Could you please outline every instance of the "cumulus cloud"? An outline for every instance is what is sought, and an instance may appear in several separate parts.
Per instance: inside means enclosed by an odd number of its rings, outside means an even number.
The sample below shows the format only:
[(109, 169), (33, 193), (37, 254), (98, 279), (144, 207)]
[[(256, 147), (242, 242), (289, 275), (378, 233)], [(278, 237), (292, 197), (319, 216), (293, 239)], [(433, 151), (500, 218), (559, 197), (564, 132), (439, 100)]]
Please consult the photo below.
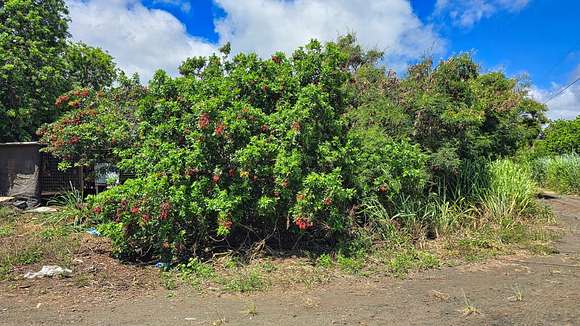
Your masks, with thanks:
[[(565, 90), (559, 95), (550, 100), (547, 104), (549, 110), (547, 114), (550, 119), (573, 119), (580, 114), (580, 81)], [(544, 89), (533, 87), (530, 92), (531, 97), (541, 102), (545, 102), (546, 101), (558, 93), (565, 85), (554, 84), (548, 89)], [(571, 82), (580, 77), (580, 65), (578, 65), (571, 76)]]
[(511, 12), (517, 12), (526, 7), (530, 0), (437, 0), (434, 15), (437, 16), (449, 16), (454, 24), (460, 26), (468, 28), (472, 26), (483, 18), (487, 18), (498, 12), (503, 10)]
[[(396, 69), (402, 69), (407, 61), (425, 54), (437, 54), (444, 46), (444, 42), (432, 29), (415, 16), (407, 0), (368, 0), (364, 1), (342, 0), (213, 0), (225, 11), (225, 17), (214, 22), (219, 36), (219, 44), (231, 41), (234, 52), (253, 51), (265, 57), (278, 50), (288, 52), (314, 38), (324, 41), (334, 40), (337, 36), (354, 31), (363, 45), (385, 51), (387, 63)], [(66, 0), (70, 8), (72, 38), (107, 50), (113, 55), (122, 69), (130, 73), (137, 72), (147, 81), (155, 69), (161, 68), (175, 75), (178, 64), (187, 57), (215, 53), (217, 45), (189, 35), (183, 23), (167, 11), (147, 8), (138, 0)], [(187, 5), (193, 3), (189, 0), (156, 0), (189, 10)]]
[(135, 72), (139, 73), (143, 81), (148, 81), (156, 69), (163, 69), (172, 74), (176, 74), (178, 65), (187, 57), (198, 55), (209, 55), (215, 51), (215, 45), (189, 35), (183, 23), (167, 11), (146, 8), (137, 0), (67, 0), (71, 17), (70, 32), (73, 38), (91, 45), (100, 47), (109, 52), (124, 71), (131, 74)]
[(409, 2), (404, 0), (369, 0), (363, 1), (341, 0), (296, 0), (292, 1), (276, 0), (214, 0), (227, 13), (224, 18), (216, 22), (216, 30), (220, 35), (222, 42), (229, 41), (235, 51), (256, 51), (259, 55), (266, 56), (278, 50), (288, 52), (314, 38), (324, 41), (333, 40), (344, 33), (355, 32), (363, 45), (385, 51), (388, 63), (397, 65), (425, 54), (437, 52), (443, 48), (444, 43), (430, 27), (422, 23), (413, 12)]

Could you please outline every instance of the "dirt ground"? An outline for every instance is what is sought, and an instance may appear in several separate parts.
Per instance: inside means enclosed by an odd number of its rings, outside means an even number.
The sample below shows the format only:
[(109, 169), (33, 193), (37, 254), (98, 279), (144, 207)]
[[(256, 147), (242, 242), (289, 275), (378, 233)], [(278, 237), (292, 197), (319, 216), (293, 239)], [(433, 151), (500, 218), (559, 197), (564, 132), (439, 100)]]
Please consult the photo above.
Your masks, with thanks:
[[(558, 253), (547, 256), (510, 256), (497, 258), (484, 262), (420, 272), (401, 280), (390, 277), (345, 278), (308, 289), (302, 288), (288, 291), (274, 290), (249, 295), (225, 294), (197, 294), (189, 288), (181, 288), (171, 292), (152, 285), (140, 284), (136, 292), (134, 284), (154, 271), (133, 266), (118, 267), (131, 270), (125, 280), (113, 277), (121, 271), (110, 271), (111, 277), (89, 282), (100, 282), (98, 286), (64, 288), (60, 279), (42, 280), (49, 283), (38, 293), (33, 285), (21, 282), (0, 294), (0, 325), (54, 325), (71, 324), (94, 325), (344, 325), (453, 325), (466, 324), (499, 325), (580, 325), (580, 197), (562, 197), (545, 201), (554, 209), (566, 233), (556, 244)], [(96, 261), (88, 265), (80, 262), (82, 268), (97, 268), (110, 265)], [(86, 252), (86, 259), (91, 261), (92, 253)], [(107, 286), (119, 291), (106, 291)]]

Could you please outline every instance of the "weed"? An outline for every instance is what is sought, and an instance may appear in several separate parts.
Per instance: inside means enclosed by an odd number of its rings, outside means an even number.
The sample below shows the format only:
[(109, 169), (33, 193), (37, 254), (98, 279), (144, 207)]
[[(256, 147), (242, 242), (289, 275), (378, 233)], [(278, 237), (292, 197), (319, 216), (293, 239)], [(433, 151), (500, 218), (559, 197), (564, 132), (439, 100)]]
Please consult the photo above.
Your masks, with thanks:
[(4, 206), (0, 206), (0, 220), (9, 220), (12, 216), (13, 218), (14, 211), (9, 207)]
[(13, 235), (14, 231), (14, 230), (13, 226), (9, 225), (2, 225), (4, 226), (0, 226), (0, 238), (7, 237)]
[(247, 309), (243, 312), (247, 314), (247, 315), (252, 317), (258, 315), (257, 307), (255, 303), (256, 302), (250, 301), (247, 305)]
[(76, 275), (73, 279), (74, 285), (80, 288), (87, 287), (91, 284), (91, 279), (90, 275), (85, 273), (83, 273)]
[(25, 248), (24, 250), (20, 251), (11, 257), (12, 263), (14, 265), (28, 265), (33, 264), (39, 261), (42, 257), (42, 249), (38, 246), (32, 246), (34, 247)]
[(323, 254), (319, 256), (316, 261), (316, 266), (324, 268), (331, 268), (334, 264), (334, 263), (331, 256), (328, 254)]
[(392, 258), (387, 262), (387, 266), (390, 271), (398, 277), (402, 277), (412, 270), (421, 270), (439, 267), (440, 263), (437, 257), (427, 252), (418, 250), (413, 247), (410, 247), (406, 249), (395, 251)]
[(231, 278), (222, 280), (223, 285), (225, 290), (244, 293), (247, 292), (252, 292), (262, 290), (267, 287), (267, 283), (264, 279), (262, 275), (256, 270), (252, 270), (248, 272), (243, 272)]
[(523, 301), (523, 293), (521, 289), (518, 284), (515, 284), (512, 288), (514, 294), (512, 295), (514, 296), (509, 297), (508, 300), (513, 301), (519, 302)]
[(177, 284), (175, 276), (172, 272), (161, 272), (160, 277), (161, 281), (161, 285), (167, 290), (174, 290), (177, 288)]
[(261, 263), (261, 268), (264, 272), (269, 273), (271, 273), (277, 270), (277, 266), (272, 263), (273, 262), (267, 261), (265, 261)]
[(364, 262), (362, 258), (358, 257), (347, 257), (341, 254), (340, 253), (337, 257), (337, 263), (341, 270), (345, 271), (352, 274), (357, 274), (361, 271), (364, 266)]
[(59, 226), (55, 227), (49, 227), (45, 229), (40, 232), (40, 237), (44, 239), (45, 240), (52, 240), (58, 238), (64, 237), (70, 234), (72, 230), (70, 228), (63, 226)]
[(463, 293), (464, 301), (464, 307), (462, 310), (463, 315), (466, 316), (475, 315), (480, 313), (479, 309), (473, 305), (469, 299), (466, 295), (464, 291)]

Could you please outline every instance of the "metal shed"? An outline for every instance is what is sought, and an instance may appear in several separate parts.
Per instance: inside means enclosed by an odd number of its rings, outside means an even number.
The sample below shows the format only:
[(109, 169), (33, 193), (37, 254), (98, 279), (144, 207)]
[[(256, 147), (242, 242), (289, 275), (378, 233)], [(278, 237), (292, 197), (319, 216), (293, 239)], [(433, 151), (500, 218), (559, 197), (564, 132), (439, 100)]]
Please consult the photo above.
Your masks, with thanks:
[(17, 143), (0, 143), (0, 196), (6, 196), (13, 197), (27, 201), (30, 206), (36, 204), (41, 196), (46, 195), (54, 195), (70, 189), (71, 185), (77, 189), (83, 189), (84, 185), (83, 183), (84, 175), (82, 167), (63, 171), (58, 170), (58, 160), (47, 153), (40, 152), (42, 145), (36, 142), (19, 142)]

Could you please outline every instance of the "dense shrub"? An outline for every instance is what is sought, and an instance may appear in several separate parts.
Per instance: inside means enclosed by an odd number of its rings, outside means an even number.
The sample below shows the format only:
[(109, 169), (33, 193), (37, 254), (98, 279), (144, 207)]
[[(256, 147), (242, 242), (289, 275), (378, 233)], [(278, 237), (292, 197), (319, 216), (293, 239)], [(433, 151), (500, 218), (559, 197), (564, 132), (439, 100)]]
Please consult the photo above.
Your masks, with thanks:
[[(462, 208), (448, 205), (445, 198), (447, 191), (475, 200), (480, 193), (471, 189), (473, 185), (487, 189), (489, 181), (485, 164), (489, 159), (511, 154), (519, 147), (527, 145), (539, 132), (545, 107), (527, 99), (516, 82), (498, 73), (482, 74), (469, 56), (462, 56), (443, 62), (434, 69), (429, 61), (410, 68), (409, 77), (402, 79), (376, 65), (381, 53), (374, 51), (364, 52), (350, 36), (324, 45), (313, 41), (290, 56), (278, 53), (265, 60), (253, 54), (240, 54), (230, 59), (228, 46), (224, 47), (220, 56), (190, 58), (180, 66), (181, 77), (173, 78), (161, 71), (157, 72), (146, 89), (128, 80), (104, 94), (82, 90), (62, 98), (67, 110), (63, 118), (40, 131), (49, 150), (70, 165), (107, 161), (136, 174), (136, 178), (90, 199), (94, 220), (100, 223), (125, 257), (136, 259), (159, 257), (179, 260), (204, 253), (221, 246), (228, 248), (266, 239), (268, 244), (293, 245), (299, 240), (329, 244), (356, 236), (356, 227), (382, 214), (368, 214), (370, 205), (387, 214), (373, 223), (402, 227), (419, 231), (432, 228), (451, 230), (455, 222), (439, 216)], [(488, 195), (500, 205), (522, 209), (523, 201), (501, 192), (501, 180)]]
[[(323, 46), (315, 41), (288, 58), (280, 53), (265, 61), (253, 55), (240, 54), (229, 61), (214, 56), (206, 60), (188, 60), (180, 70), (188, 75), (174, 79), (159, 71), (155, 76), (136, 113), (139, 122), (135, 147), (120, 150), (120, 167), (134, 171), (140, 177), (93, 198), (96, 218), (102, 221), (115, 221), (123, 226), (123, 241), (119, 247), (124, 254), (139, 256), (163, 255), (166, 259), (201, 253), (207, 248), (226, 239), (230, 242), (261, 238), (275, 232), (307, 236), (320, 241), (335, 239), (350, 231), (354, 215), (350, 212), (361, 194), (385, 197), (400, 192), (420, 189), (427, 176), (422, 168), (426, 159), (417, 147), (403, 142), (391, 142), (386, 139), (374, 144), (354, 135), (350, 137), (342, 117), (351, 101), (345, 86), (350, 76), (345, 67), (348, 57), (333, 43)], [(190, 69), (192, 64), (199, 64), (198, 69)]]

